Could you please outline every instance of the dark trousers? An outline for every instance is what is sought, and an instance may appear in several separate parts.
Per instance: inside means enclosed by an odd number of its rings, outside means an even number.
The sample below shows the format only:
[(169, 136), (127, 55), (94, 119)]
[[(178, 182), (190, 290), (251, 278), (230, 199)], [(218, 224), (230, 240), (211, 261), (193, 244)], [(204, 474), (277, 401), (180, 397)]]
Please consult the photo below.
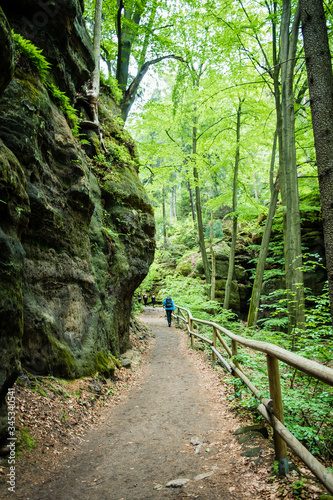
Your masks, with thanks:
[(172, 311), (173, 310), (166, 310), (168, 324), (169, 326), (171, 325)]

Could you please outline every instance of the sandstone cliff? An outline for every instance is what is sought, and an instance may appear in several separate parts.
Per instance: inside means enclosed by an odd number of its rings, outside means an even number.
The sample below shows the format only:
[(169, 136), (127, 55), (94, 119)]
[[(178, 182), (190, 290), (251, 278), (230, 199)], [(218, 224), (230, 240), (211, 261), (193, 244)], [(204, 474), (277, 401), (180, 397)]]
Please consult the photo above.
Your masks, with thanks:
[(103, 96), (100, 111), (105, 131), (106, 155), (93, 160), (87, 157), (79, 140), (73, 134), (70, 122), (27, 57), (15, 55), (15, 73), (13, 73), (13, 43), (9, 26), (40, 48), (52, 66), (48, 79), (73, 100), (87, 80), (94, 66), (91, 43), (82, 16), (83, 1), (77, 0), (51, 2), (53, 11), (44, 10), (38, 0), (2, 2), (4, 13), (0, 10), (0, 37), (6, 42), (1, 45), (0, 100), (0, 308), (0, 398), (2, 403), (0, 421), (0, 441), (6, 433), (4, 398), (7, 389), (15, 380), (21, 365), (34, 373), (45, 374), (49, 373), (64, 377), (78, 377), (98, 371), (108, 376), (114, 368), (110, 354), (117, 355), (127, 349), (132, 294), (145, 276), (153, 259), (155, 245), (153, 211), (137, 175), (137, 161), (132, 140), (122, 129), (114, 115), (115, 106), (110, 95)]

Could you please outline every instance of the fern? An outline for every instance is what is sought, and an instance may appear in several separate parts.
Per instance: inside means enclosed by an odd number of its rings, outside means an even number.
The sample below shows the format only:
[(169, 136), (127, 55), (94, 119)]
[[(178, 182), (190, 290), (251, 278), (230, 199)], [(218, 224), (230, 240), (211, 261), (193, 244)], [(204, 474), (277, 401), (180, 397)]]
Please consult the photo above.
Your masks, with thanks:
[(52, 97), (58, 102), (59, 106), (68, 117), (73, 124), (73, 128), (72, 129), (73, 135), (78, 136), (79, 134), (78, 118), (77, 114), (77, 110), (71, 106), (70, 101), (67, 95), (58, 88), (58, 87), (51, 83), (47, 83), (46, 85)]
[(12, 35), (17, 52), (25, 56), (36, 69), (40, 77), (42, 82), (62, 110), (73, 124), (73, 128), (72, 129), (73, 135), (78, 136), (79, 132), (77, 112), (71, 105), (70, 100), (67, 95), (63, 92), (55, 85), (46, 81), (52, 66), (42, 54), (42, 49), (38, 49), (35, 45), (21, 35), (13, 32), (12, 30)]
[(16, 51), (26, 57), (30, 61), (37, 71), (44, 85), (45, 84), (51, 65), (42, 54), (42, 49), (39, 49), (33, 44), (28, 40), (23, 37), (23, 36), (12, 31), (12, 35), (14, 42)]

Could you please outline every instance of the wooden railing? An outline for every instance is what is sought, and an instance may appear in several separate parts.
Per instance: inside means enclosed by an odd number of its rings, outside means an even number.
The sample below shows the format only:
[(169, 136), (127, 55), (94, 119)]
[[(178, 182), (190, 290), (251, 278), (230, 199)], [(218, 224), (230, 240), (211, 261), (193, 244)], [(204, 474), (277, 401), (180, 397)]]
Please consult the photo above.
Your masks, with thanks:
[[(194, 347), (194, 336), (210, 346), (213, 364), (218, 359), (232, 375), (239, 377), (247, 386), (259, 401), (258, 410), (273, 429), (273, 434), (276, 460), (279, 464), (279, 474), (289, 473), (289, 468), (287, 456), (287, 445), (295, 452), (329, 491), (333, 495), (333, 476), (293, 435), (284, 425), (283, 409), (279, 368), (279, 360), (333, 387), (333, 369), (327, 367), (267, 342), (256, 341), (236, 335), (214, 322), (194, 318), (189, 310), (176, 304), (176, 309), (173, 315), (177, 320), (185, 323), (191, 340), (191, 346)], [(269, 386), (270, 398), (263, 397), (261, 393), (251, 382), (236, 362), (231, 359), (238, 354), (238, 344), (266, 354), (267, 358), (267, 371)], [(212, 328), (213, 339), (208, 339), (194, 331), (194, 323), (206, 325)], [(229, 358), (228, 360), (223, 357), (217, 348), (218, 341), (226, 352)], [(231, 339), (231, 350), (224, 339), (222, 334)]]

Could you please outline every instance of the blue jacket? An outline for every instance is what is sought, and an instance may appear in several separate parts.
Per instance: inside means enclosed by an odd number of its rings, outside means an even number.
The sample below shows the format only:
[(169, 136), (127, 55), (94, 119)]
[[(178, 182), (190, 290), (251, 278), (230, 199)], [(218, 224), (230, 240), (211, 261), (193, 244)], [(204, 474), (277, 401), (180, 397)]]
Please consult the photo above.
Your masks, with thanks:
[(175, 310), (175, 306), (173, 301), (171, 298), (172, 306), (172, 307), (165, 307), (165, 303), (166, 305), (166, 298), (163, 302), (163, 308), (164, 306), (166, 311), (167, 310), (171, 310), (173, 311)]

